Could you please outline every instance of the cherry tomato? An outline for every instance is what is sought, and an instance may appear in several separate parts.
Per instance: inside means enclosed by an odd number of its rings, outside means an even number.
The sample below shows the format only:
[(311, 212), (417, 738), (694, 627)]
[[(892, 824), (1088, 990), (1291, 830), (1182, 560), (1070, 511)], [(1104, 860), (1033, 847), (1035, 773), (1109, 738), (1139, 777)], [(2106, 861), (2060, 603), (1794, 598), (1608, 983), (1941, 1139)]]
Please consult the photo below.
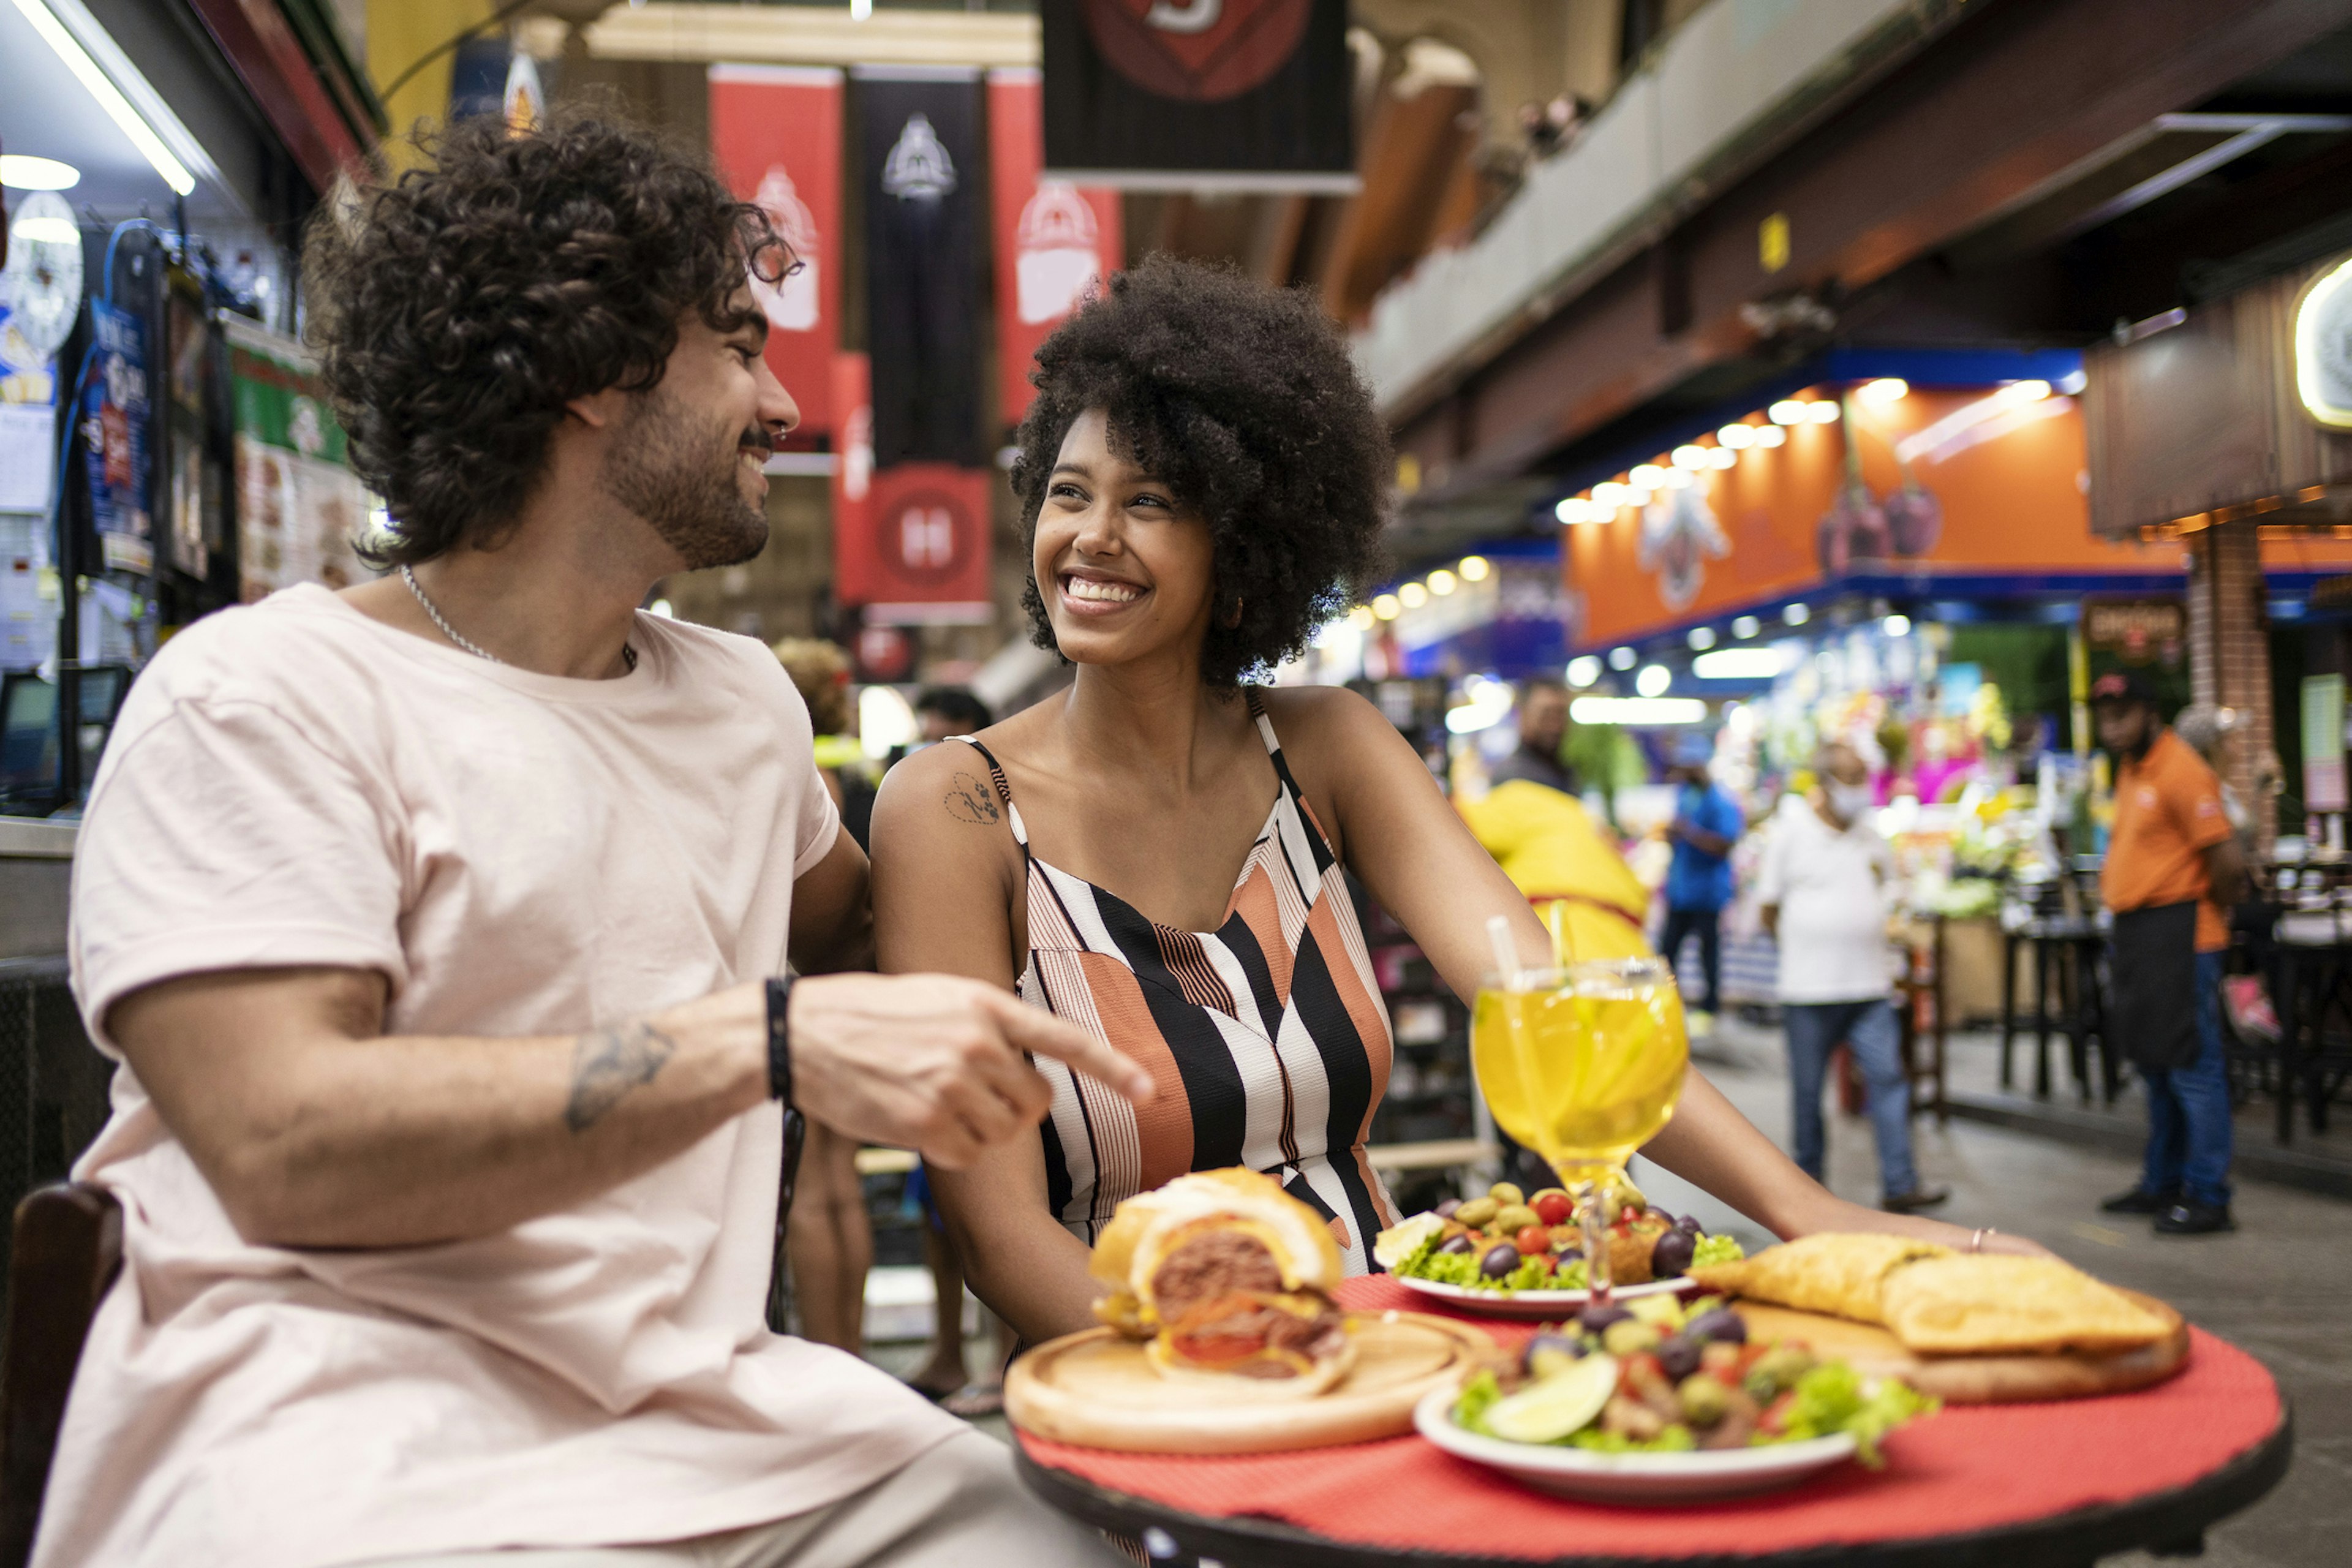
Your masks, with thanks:
[(1546, 1226), (1554, 1226), (1567, 1224), (1575, 1213), (1572, 1200), (1564, 1194), (1548, 1193), (1538, 1196), (1531, 1205)]
[(1540, 1226), (1525, 1226), (1515, 1234), (1513, 1241), (1518, 1251), (1527, 1256), (1547, 1255), (1550, 1247), (1549, 1233)]

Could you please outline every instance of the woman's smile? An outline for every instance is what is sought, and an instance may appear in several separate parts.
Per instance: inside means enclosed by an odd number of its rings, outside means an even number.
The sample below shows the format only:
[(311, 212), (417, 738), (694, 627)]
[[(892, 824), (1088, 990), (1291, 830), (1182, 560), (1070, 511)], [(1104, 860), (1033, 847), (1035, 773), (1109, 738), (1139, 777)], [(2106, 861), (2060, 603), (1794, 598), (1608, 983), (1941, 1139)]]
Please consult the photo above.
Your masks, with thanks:
[(1058, 575), (1064, 608), (1073, 615), (1096, 617), (1117, 614), (1137, 604), (1151, 591), (1139, 584), (1089, 572), (1069, 571)]

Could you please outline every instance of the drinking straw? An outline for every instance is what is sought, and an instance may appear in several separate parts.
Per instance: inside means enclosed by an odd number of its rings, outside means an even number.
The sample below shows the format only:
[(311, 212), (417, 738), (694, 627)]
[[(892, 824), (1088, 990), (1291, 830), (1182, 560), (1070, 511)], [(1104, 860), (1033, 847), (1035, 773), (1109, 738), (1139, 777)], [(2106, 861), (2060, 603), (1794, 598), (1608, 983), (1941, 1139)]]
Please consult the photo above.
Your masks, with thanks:
[(1496, 963), (1498, 974), (1506, 990), (1517, 991), (1524, 988), (1523, 975), (1518, 963), (1507, 917), (1499, 913), (1487, 920), (1486, 931)]
[(1564, 900), (1553, 900), (1547, 904), (1546, 920), (1549, 930), (1555, 966), (1564, 968), (1575, 962), (1572, 942), (1568, 934), (1564, 915)]

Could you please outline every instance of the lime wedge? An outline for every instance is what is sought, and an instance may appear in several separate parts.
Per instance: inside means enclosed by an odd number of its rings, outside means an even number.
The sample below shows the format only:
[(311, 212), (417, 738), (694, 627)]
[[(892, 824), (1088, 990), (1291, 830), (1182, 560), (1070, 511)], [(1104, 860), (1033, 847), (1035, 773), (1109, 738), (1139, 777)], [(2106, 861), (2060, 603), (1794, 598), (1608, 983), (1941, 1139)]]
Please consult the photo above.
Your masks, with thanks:
[(1442, 1230), (1444, 1221), (1432, 1211), (1412, 1216), (1376, 1236), (1372, 1257), (1383, 1269), (1393, 1269), (1414, 1253), (1427, 1237)]
[(1584, 1427), (1598, 1417), (1617, 1388), (1619, 1365), (1615, 1358), (1598, 1352), (1488, 1407), (1484, 1422), (1494, 1436), (1511, 1441), (1539, 1444), (1559, 1442)]

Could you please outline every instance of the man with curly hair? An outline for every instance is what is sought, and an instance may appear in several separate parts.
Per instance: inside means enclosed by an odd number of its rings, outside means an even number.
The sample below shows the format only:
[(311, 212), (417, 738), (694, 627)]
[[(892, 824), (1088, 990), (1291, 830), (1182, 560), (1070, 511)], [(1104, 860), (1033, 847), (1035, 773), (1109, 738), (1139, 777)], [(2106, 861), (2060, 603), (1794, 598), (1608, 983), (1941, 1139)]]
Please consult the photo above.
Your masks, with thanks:
[(762, 458), (798, 416), (761, 358), (765, 323), (745, 283), (790, 262), (761, 218), (699, 166), (616, 124), (577, 118), (516, 138), (492, 119), (450, 132), (434, 164), (332, 206), (313, 234), (312, 320), (356, 468), (389, 503), (388, 576), (340, 594), (300, 586), (181, 633), (136, 683), (92, 795), (78, 862), (71, 955), (91, 1036), (120, 1060), (113, 1119), (78, 1170), (121, 1200), (125, 1267), (90, 1328), (46, 1500), (37, 1563), (305, 1568), (365, 1562), (797, 1564), (1107, 1563), (1103, 1547), (1018, 1488), (1006, 1452), (846, 1353), (770, 1332), (763, 1322), (789, 1106), (851, 1138), (908, 1145), (950, 1169), (1036, 1125), (1049, 1095), (1022, 1052), (1066, 1060), (1131, 1096), (1150, 1080), (1085, 1034), (970, 980), (841, 973), (871, 966), (866, 868), (815, 772), (807, 709), (764, 647), (638, 612), (666, 574), (750, 558), (764, 542)]

